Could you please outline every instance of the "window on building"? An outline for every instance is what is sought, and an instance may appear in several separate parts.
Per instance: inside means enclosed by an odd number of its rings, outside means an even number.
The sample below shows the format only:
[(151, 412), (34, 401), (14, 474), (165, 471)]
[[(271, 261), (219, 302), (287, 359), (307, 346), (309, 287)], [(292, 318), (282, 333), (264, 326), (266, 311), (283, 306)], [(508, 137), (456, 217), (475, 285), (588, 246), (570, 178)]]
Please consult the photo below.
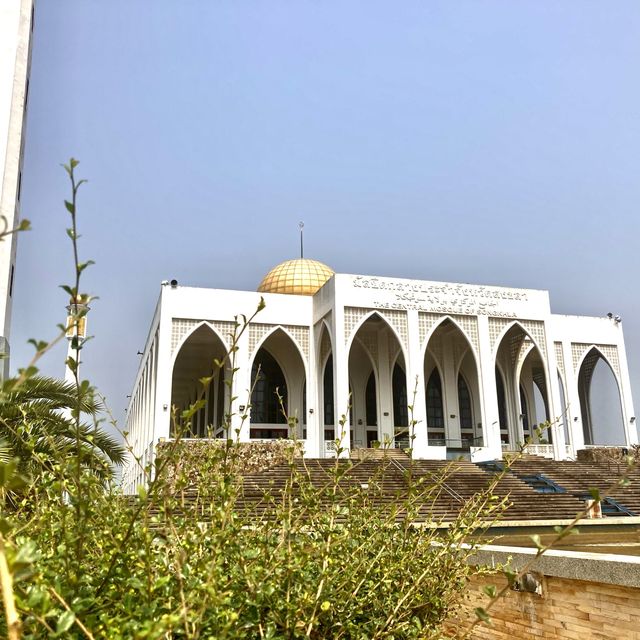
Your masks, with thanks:
[(520, 400), (522, 420), (522, 425), (524, 434), (527, 435), (529, 434), (529, 424), (530, 426), (528, 406), (524, 389), (521, 384), (519, 389), (520, 393)]
[(437, 368), (434, 368), (428, 380), (426, 391), (427, 419), (427, 424), (429, 428), (444, 429), (444, 417), (443, 402), (441, 378)]
[(395, 426), (408, 427), (408, 406), (406, 380), (406, 376), (404, 371), (400, 365), (396, 363), (394, 367), (392, 378), (393, 408), (394, 422)]
[[(504, 383), (502, 375), (498, 368), (496, 367), (495, 371), (497, 398), (499, 419), (499, 423), (501, 431), (508, 432), (508, 425), (506, 405), (506, 397)], [(503, 441), (508, 441), (508, 436), (505, 432), (502, 436)]]
[(324, 398), (323, 402), (324, 406), (324, 425), (335, 425), (334, 410), (334, 397), (333, 374), (333, 359), (330, 355), (325, 366), (323, 381), (323, 394)]
[(377, 426), (377, 398), (375, 374), (372, 372), (369, 377), (366, 388), (365, 405), (366, 403), (366, 424), (369, 426)]
[(253, 363), (251, 378), (254, 385), (251, 397), (251, 422), (258, 424), (286, 424), (287, 420), (283, 413), (278, 394), (282, 399), (282, 405), (286, 412), (287, 406), (287, 390), (285, 378), (281, 368), (271, 354), (265, 349), (260, 349)]
[[(301, 423), (306, 426), (307, 422), (307, 394), (306, 379), (303, 386), (302, 397), (302, 401), (303, 405), (302, 410)], [(306, 439), (306, 435), (302, 436)], [(306, 429), (304, 431), (306, 434)]]
[(459, 406), (460, 426), (462, 430), (473, 430), (473, 414), (471, 398), (468, 386), (463, 376), (459, 373), (458, 380), (458, 396)]

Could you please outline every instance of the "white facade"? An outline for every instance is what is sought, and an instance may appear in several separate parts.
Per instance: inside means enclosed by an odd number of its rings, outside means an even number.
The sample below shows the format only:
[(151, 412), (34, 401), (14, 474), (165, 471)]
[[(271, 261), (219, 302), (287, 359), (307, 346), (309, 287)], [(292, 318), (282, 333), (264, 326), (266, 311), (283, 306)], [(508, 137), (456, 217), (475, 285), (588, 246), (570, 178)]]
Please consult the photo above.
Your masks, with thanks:
[[(7, 230), (15, 228), (19, 221), (23, 150), (28, 92), (32, 32), (34, 13), (34, 0), (0, 0), (0, 167), (2, 171), (0, 186), (0, 229)], [(0, 243), (0, 352), (7, 356), (2, 367), (6, 375), (8, 368), (9, 339), (16, 251), (16, 235), (8, 235)]]
[[(613, 444), (628, 446), (638, 441), (621, 323), (617, 319), (552, 315), (547, 291), (340, 274), (336, 274), (312, 296), (220, 290), (163, 285), (127, 412), (128, 440), (141, 464), (132, 462), (123, 473), (124, 489), (130, 491), (145, 480), (143, 468), (152, 462), (157, 440), (172, 438), (172, 405), (180, 411), (196, 400), (203, 387), (197, 380), (218, 371), (213, 359), (222, 360), (231, 345), (235, 317), (253, 315), (262, 296), (267, 304), (237, 341), (233, 376), (228, 362), (222, 374), (216, 374), (204, 396), (205, 405), (194, 418), (187, 437), (237, 437), (242, 441), (289, 436), (288, 426), (274, 411), (270, 396), (277, 385), (287, 414), (297, 418), (297, 436), (303, 440), (306, 457), (335, 456), (335, 438), (341, 438), (344, 449), (372, 446), (375, 441), (405, 448), (411, 440), (414, 458), (443, 458), (465, 455), (476, 461), (500, 458), (504, 449), (514, 449), (528, 437), (537, 443), (536, 451), (558, 459), (573, 458), (576, 451), (588, 445)], [(606, 362), (619, 390), (620, 410), (614, 436), (594, 432), (590, 411), (591, 376), (599, 360)], [(553, 426), (539, 438), (534, 425), (549, 419)], [(231, 395), (231, 434), (222, 430)], [(255, 383), (259, 361), (264, 382)]]

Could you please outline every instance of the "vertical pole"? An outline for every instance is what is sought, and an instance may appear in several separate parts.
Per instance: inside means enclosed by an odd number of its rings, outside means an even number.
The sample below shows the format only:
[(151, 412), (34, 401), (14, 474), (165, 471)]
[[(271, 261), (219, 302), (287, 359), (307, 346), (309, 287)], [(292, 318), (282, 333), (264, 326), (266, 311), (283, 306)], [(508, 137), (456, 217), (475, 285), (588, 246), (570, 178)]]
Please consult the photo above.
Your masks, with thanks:
[(300, 256), (301, 260), (304, 256), (303, 247), (303, 234), (304, 222), (300, 221), (298, 224), (299, 229), (300, 233)]

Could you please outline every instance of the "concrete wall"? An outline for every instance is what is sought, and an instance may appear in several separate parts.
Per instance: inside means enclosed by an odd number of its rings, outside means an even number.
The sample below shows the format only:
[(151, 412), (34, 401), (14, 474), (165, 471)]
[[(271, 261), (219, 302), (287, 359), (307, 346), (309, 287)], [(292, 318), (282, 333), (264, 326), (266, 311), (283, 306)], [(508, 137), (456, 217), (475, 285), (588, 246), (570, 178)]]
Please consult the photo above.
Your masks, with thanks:
[[(541, 594), (511, 590), (490, 610), (492, 625), (482, 624), (476, 626), (471, 638), (498, 640), (528, 640), (532, 638), (595, 639), (640, 639), (640, 558), (632, 556), (620, 556), (562, 551), (552, 551), (536, 561), (531, 570), (540, 578)], [(474, 608), (486, 606), (488, 599), (481, 589), (486, 585), (493, 584), (500, 590), (507, 582), (502, 575), (474, 578), (469, 585), (462, 608), (449, 624), (449, 630), (452, 635), (460, 632), (475, 617)], [(536, 551), (503, 547), (489, 547), (476, 558), (489, 565), (506, 561), (510, 556), (514, 567), (522, 567)]]

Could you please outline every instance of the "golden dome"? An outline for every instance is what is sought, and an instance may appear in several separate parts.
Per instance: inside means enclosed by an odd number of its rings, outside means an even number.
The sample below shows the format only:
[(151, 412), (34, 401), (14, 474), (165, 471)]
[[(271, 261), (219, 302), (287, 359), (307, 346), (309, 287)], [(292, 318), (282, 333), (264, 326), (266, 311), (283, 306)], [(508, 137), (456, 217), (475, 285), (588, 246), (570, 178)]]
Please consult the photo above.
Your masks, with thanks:
[(257, 290), (259, 292), (304, 295), (313, 295), (334, 275), (334, 271), (326, 265), (318, 261), (301, 258), (283, 262), (275, 267), (264, 277)]

